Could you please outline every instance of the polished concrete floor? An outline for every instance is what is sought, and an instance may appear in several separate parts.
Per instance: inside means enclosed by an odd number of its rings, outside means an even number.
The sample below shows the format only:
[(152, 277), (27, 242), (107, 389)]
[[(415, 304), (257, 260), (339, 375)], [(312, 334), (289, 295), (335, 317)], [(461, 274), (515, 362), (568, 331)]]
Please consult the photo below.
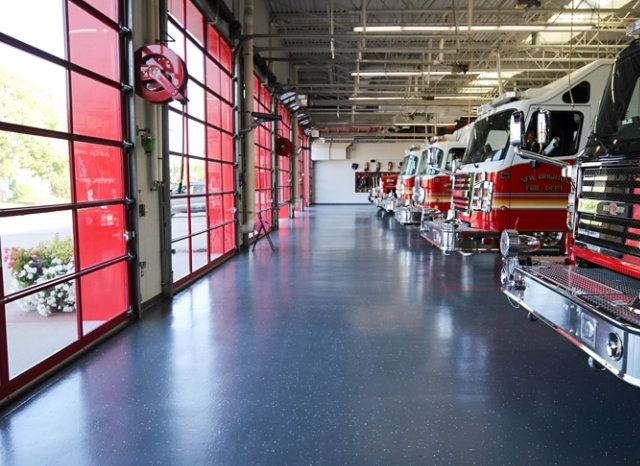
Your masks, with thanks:
[(255, 252), (240, 255), (178, 295), (171, 304), (148, 313), (142, 321), (132, 325), (22, 399), (0, 413), (0, 465), (139, 465), (466, 464), (561, 464), (572, 465), (640, 463), (639, 423), (635, 417), (640, 391), (608, 374), (590, 370), (582, 353), (542, 323), (529, 323), (523, 310), (511, 308), (498, 288), (499, 259), (495, 256), (444, 256), (419, 237), (416, 227), (404, 227), (368, 206), (315, 206), (274, 235), (276, 253), (261, 239)]

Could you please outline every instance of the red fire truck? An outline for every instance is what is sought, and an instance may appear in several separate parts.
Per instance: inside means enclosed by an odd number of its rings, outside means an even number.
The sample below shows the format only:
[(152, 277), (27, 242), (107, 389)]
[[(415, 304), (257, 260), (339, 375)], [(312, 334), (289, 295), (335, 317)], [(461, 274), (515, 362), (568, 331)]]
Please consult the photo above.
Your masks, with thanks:
[(611, 61), (598, 60), (542, 88), (528, 90), (522, 94), (508, 92), (492, 103), (479, 108), (479, 116), (473, 126), (468, 147), (461, 167), (455, 173), (451, 206), (447, 219), (439, 218), (426, 222), (426, 228), (422, 236), (446, 253), (452, 252), (471, 253), (499, 250), (499, 238), (503, 230), (516, 228), (538, 238), (541, 243), (541, 252), (558, 252), (562, 249), (568, 196), (570, 187), (568, 179), (562, 176), (560, 168), (524, 159), (518, 155), (509, 141), (509, 127), (511, 115), (520, 114), (523, 121), (528, 122), (527, 134), (534, 132), (535, 114), (541, 106), (551, 113), (551, 141), (544, 149), (545, 155), (558, 160), (575, 160), (579, 148), (583, 147), (611, 66)]
[(424, 147), (412, 146), (407, 151), (407, 155), (404, 157), (401, 171), (398, 177), (395, 195), (386, 197), (383, 202), (383, 208), (388, 212), (393, 212), (397, 207), (409, 204), (412, 196), (415, 183), (415, 179), (420, 160), (423, 157)]
[[(567, 225), (569, 234), (568, 253), (564, 260), (548, 261), (523, 255), (537, 246), (537, 239), (512, 231), (503, 232), (500, 246), (503, 257), (502, 283), (504, 292), (512, 302), (528, 311), (530, 320), (540, 319), (587, 353), (590, 367), (607, 370), (632, 384), (640, 387), (640, 39), (636, 39), (617, 57), (592, 130), (585, 148), (574, 166), (564, 167), (565, 173), (571, 180), (571, 192)], [(545, 127), (549, 119), (546, 114), (541, 114), (538, 141), (547, 142)], [(512, 125), (514, 143), (521, 139), (522, 123), (516, 119)], [(522, 149), (522, 155), (532, 157), (540, 163), (555, 162)], [(640, 21), (628, 27), (631, 33), (640, 34)], [(553, 127), (553, 113), (550, 122)]]
[(395, 219), (402, 224), (419, 224), (422, 217), (423, 207), (430, 208), (437, 204), (439, 200), (446, 198), (446, 202), (450, 201), (451, 191), (451, 184), (450, 177), (440, 170), (447, 170), (447, 163), (451, 169), (452, 160), (461, 158), (465, 150), (467, 139), (465, 138), (466, 132), (435, 137), (423, 152), (424, 154), (419, 163), (411, 199), (408, 204), (396, 208), (394, 212)]
[(379, 208), (383, 208), (383, 202), (386, 197), (395, 197), (398, 174), (391, 175), (381, 175), (375, 187), (371, 188), (370, 201)]

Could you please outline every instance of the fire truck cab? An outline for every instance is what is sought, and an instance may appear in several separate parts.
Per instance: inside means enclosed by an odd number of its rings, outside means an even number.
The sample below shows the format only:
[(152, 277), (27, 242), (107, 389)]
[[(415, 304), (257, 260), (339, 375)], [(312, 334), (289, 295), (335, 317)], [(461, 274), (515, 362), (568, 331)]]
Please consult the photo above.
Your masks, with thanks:
[[(537, 246), (536, 239), (515, 231), (504, 231), (501, 240), (503, 267), (501, 275), (502, 289), (512, 303), (528, 311), (530, 321), (540, 319), (587, 353), (590, 367), (607, 370), (635, 386), (640, 386), (640, 44), (638, 38), (617, 56), (592, 130), (585, 147), (574, 166), (565, 167), (565, 174), (570, 177), (572, 187), (567, 225), (569, 236), (568, 253), (564, 260), (548, 261), (526, 255), (527, 251)], [(519, 138), (521, 124), (516, 119), (513, 126), (514, 140)], [(640, 21), (629, 27), (630, 32), (640, 33)], [(539, 140), (546, 140), (543, 116)], [(529, 151), (522, 150), (523, 154), (545, 161)]]
[(423, 157), (424, 147), (418, 146), (413, 146), (406, 150), (406, 155), (403, 160), (401, 171), (397, 179), (397, 185), (394, 196), (388, 196), (383, 201), (383, 207), (386, 212), (393, 212), (397, 207), (409, 204), (415, 183), (415, 179), (421, 157)]
[(419, 185), (414, 194), (414, 202), (421, 207), (420, 230), (424, 231), (426, 223), (441, 216), (441, 207), (450, 204), (453, 183), (452, 178), (454, 165), (459, 165), (462, 160), (467, 147), (468, 139), (473, 122), (451, 134), (437, 140), (429, 147), (428, 158), (428, 163), (420, 174), (417, 183)]
[(478, 108), (479, 116), (473, 125), (467, 150), (461, 166), (455, 173), (451, 207), (446, 220), (438, 219), (426, 222), (425, 238), (444, 252), (476, 253), (486, 251), (498, 252), (500, 235), (503, 230), (516, 228), (541, 240), (541, 252), (560, 252), (563, 246), (564, 228), (569, 190), (569, 180), (561, 175), (561, 168), (524, 159), (518, 155), (509, 141), (510, 116), (517, 114), (526, 122), (526, 135), (535, 133), (535, 115), (542, 106), (551, 114), (550, 142), (541, 150), (550, 158), (566, 161), (574, 160), (579, 150), (583, 147), (611, 66), (611, 60), (598, 60), (541, 88), (531, 89), (523, 93), (508, 92), (493, 102)]
[(395, 197), (396, 189), (397, 185), (398, 175), (394, 174), (395, 175), (381, 175), (376, 185), (372, 190), (371, 197), (371, 202), (379, 208), (383, 208), (383, 202), (385, 198), (390, 197)]
[(426, 148), (426, 155), (421, 159), (418, 169), (412, 197), (409, 205), (396, 208), (394, 215), (396, 220), (403, 224), (420, 224), (425, 209), (428, 211), (450, 201), (452, 183), (449, 175), (453, 159), (461, 160), (466, 148), (468, 131), (459, 130), (452, 134), (434, 137)]

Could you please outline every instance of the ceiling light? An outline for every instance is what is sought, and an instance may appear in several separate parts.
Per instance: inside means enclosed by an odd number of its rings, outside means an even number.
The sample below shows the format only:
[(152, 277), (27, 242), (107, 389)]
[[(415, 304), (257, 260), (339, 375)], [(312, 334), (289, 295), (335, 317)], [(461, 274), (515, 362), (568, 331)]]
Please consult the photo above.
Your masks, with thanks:
[(480, 72), (478, 75), (476, 80), (481, 80), (485, 79), (490, 80), (498, 80), (499, 78), (506, 79), (512, 78), (514, 76), (521, 73), (521, 71), (501, 71), (500, 73), (496, 72)]
[(458, 92), (466, 94), (485, 94), (494, 90), (496, 86), (488, 87), (479, 87), (481, 86), (475, 87), (469, 87), (461, 88)]
[[(465, 32), (487, 32), (491, 31), (532, 32), (566, 32), (575, 31), (573, 32), (587, 31), (593, 29), (593, 24), (544, 24), (540, 25), (530, 24), (515, 24), (511, 25), (483, 25), (461, 26), (431, 25), (397, 26), (367, 26), (366, 31), (370, 33), (397, 32), (444, 32), (448, 33)], [(357, 26), (353, 28), (354, 32), (364, 33), (366, 28), (361, 26)]]
[(484, 95), (478, 95), (469, 94), (465, 95), (440, 95), (434, 96), (434, 100), (448, 100), (453, 99), (460, 100), (464, 99), (465, 100), (484, 100), (486, 99), (482, 96)]
[(442, 76), (456, 74), (462, 74), (450, 71), (373, 71), (371, 72), (352, 72), (350, 76), (371, 77), (398, 77), (421, 76)]
[(359, 96), (357, 97), (349, 97), (350, 102), (351, 101), (359, 101), (380, 100), (404, 100), (408, 99), (408, 97), (396, 96), (382, 97), (378, 96), (373, 97)]
[(498, 80), (497, 78), (495, 79), (476, 79), (470, 82), (469, 86), (477, 87), (481, 87), (492, 86), (494, 87), (498, 85)]

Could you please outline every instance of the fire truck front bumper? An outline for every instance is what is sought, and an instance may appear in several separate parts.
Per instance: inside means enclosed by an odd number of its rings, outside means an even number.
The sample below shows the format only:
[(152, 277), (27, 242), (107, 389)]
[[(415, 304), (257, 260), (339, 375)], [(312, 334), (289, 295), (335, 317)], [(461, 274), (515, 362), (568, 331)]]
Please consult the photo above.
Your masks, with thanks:
[(495, 252), (499, 251), (499, 247), (500, 233), (495, 231), (474, 229), (452, 221), (437, 219), (424, 222), (421, 236), (447, 254), (455, 251), (464, 254), (469, 254), (483, 252)]
[(397, 207), (394, 211), (394, 216), (395, 220), (402, 224), (406, 225), (415, 224), (419, 224), (421, 219), (422, 211), (421, 207)]
[(428, 229), (428, 223), (438, 220), (443, 220), (443, 216), (442, 212), (438, 209), (433, 208), (429, 207), (423, 207), (422, 210), (420, 222), (420, 229), (421, 233)]
[(518, 304), (529, 312), (529, 320), (540, 319), (585, 352), (590, 357), (589, 364), (598, 369), (605, 368), (628, 383), (640, 387), (640, 300), (638, 296), (640, 281), (603, 268), (585, 268), (549, 262), (545, 264), (529, 266), (518, 264), (518, 258), (505, 258), (501, 276), (502, 290), (512, 302)]
[(378, 197), (374, 199), (374, 205), (379, 208), (383, 208), (383, 198)]
[(398, 200), (396, 198), (392, 197), (383, 198), (382, 207), (385, 211), (390, 212), (394, 212), (394, 211), (398, 204)]

